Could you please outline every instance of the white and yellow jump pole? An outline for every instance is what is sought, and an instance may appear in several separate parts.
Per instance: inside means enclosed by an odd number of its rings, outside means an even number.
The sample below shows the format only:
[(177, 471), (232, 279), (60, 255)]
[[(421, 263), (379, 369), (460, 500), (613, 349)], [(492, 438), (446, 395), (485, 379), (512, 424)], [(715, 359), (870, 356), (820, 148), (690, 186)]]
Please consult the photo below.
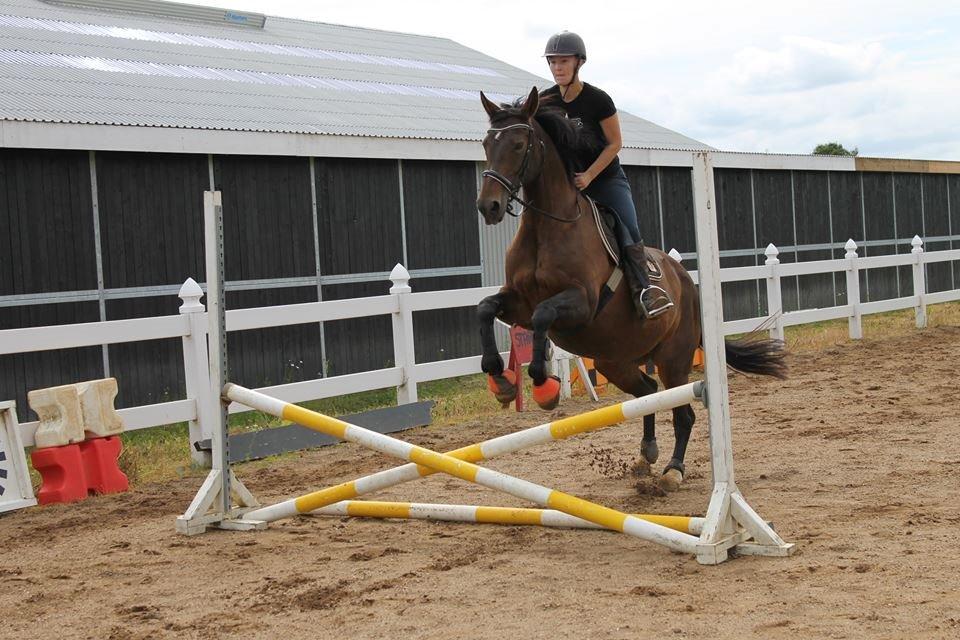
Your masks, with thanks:
[[(483, 461), (531, 447), (619, 424), (627, 420), (691, 403), (702, 395), (703, 383), (699, 381), (682, 386), (537, 426), (450, 451), (446, 455), (472, 463)], [(249, 512), (242, 516), (244, 520), (270, 522), (308, 512), (345, 500), (354, 498), (433, 474), (435, 470), (415, 464), (407, 464), (307, 494)]]
[[(352, 517), (387, 519), (416, 519), (437, 521), (510, 525), (529, 525), (556, 528), (587, 529), (605, 529), (599, 525), (555, 510), (547, 509), (441, 504), (354, 500), (347, 500), (311, 511), (309, 515)], [(631, 514), (635, 517), (692, 535), (700, 535), (705, 518), (683, 516)]]
[(698, 538), (574, 496), (539, 485), (450, 456), (432, 451), (265, 395), (234, 384), (227, 384), (223, 390), (223, 397), (260, 411), (294, 422), (340, 439), (358, 444), (366, 448), (429, 468), (552, 509), (586, 520), (595, 524), (662, 545), (679, 552), (696, 553)]

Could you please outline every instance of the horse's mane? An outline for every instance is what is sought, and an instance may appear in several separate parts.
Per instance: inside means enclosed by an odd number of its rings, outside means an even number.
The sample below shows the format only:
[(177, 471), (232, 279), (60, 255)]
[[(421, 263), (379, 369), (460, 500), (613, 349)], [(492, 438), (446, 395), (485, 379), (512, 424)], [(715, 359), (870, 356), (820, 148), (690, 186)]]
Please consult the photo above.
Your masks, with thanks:
[[(559, 105), (556, 96), (548, 95), (541, 95), (539, 105), (534, 118), (550, 138), (558, 150), (569, 178), (576, 172), (581, 172), (588, 168), (590, 162), (597, 157), (604, 147), (603, 141), (598, 137), (568, 118), (564, 109)], [(495, 126), (510, 118), (522, 117), (522, 108), (525, 98), (521, 97), (511, 105), (502, 105), (502, 110), (494, 114), (490, 119), (491, 125)]]

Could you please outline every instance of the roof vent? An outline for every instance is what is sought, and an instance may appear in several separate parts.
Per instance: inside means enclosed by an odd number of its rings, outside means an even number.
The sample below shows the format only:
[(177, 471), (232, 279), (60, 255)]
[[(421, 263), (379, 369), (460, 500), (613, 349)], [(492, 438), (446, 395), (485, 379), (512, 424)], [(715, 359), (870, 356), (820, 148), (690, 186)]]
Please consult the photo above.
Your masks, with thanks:
[(162, 18), (176, 19), (263, 29), (267, 18), (262, 14), (210, 7), (206, 7), (155, 0), (45, 0), (47, 4), (77, 7), (112, 12), (132, 13)]

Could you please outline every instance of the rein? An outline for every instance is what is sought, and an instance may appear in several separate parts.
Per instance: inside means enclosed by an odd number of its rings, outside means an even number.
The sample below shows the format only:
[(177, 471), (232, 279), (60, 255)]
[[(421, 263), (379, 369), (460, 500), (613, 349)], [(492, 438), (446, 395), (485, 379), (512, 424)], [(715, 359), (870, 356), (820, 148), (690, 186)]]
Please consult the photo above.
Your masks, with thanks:
[[(523, 128), (527, 130), (527, 144), (515, 184), (501, 173), (491, 169), (484, 170), (481, 174), (483, 178), (490, 178), (505, 188), (508, 193), (508, 197), (506, 213), (514, 217), (520, 216), (512, 211), (512, 203), (516, 202), (523, 206), (523, 211), (530, 209), (555, 221), (566, 223), (574, 223), (582, 216), (579, 194), (575, 195), (575, 201), (577, 209), (577, 216), (571, 219), (559, 217), (524, 200), (518, 195), (523, 183), (523, 178), (529, 165), (529, 161), (534, 139), (533, 134), (535, 129), (530, 124), (522, 123), (516, 123), (505, 127), (488, 129), (487, 133), (496, 133), (498, 139), (501, 132), (517, 128)], [(545, 152), (545, 146), (543, 140), (538, 138), (542, 156)]]

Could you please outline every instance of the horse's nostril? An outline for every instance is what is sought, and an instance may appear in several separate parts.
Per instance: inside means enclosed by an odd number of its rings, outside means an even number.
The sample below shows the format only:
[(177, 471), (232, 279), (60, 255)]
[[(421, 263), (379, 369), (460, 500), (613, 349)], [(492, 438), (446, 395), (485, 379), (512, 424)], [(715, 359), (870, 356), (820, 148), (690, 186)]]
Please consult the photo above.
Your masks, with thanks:
[(500, 203), (498, 201), (494, 200), (495, 201), (492, 201), (490, 205), (490, 209), (491, 213), (498, 211), (500, 207)]

